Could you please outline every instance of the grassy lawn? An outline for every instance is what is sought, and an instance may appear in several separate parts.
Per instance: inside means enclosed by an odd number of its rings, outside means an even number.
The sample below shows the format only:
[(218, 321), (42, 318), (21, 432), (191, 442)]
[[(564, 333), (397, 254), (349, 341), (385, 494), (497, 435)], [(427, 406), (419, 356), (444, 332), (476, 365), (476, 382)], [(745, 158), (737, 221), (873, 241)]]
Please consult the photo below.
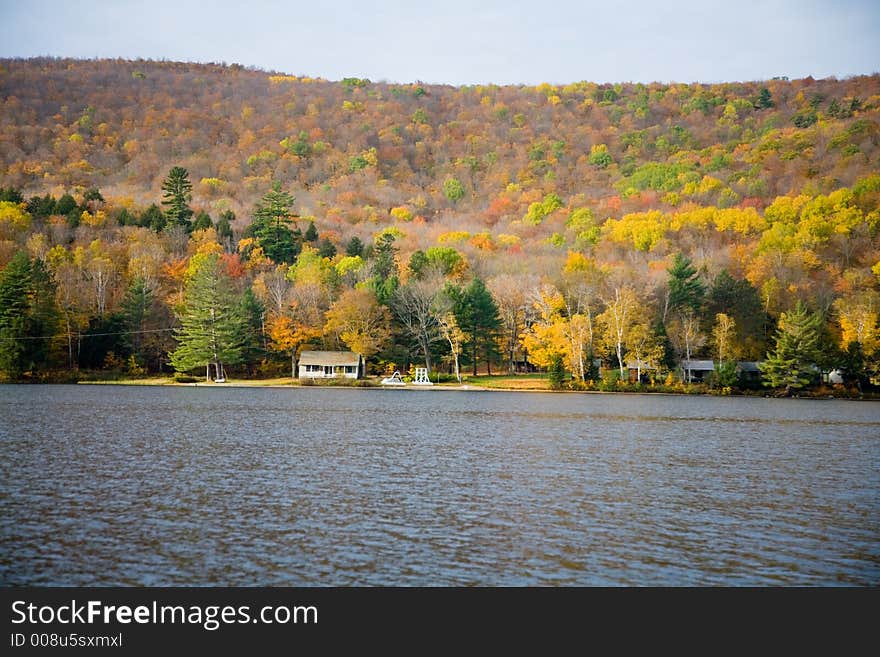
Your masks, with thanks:
[(521, 374), (517, 375), (493, 375), (469, 376), (463, 377), (463, 383), (467, 385), (472, 385), (492, 389), (529, 390), (549, 390), (549, 382), (546, 374)]
[[(192, 383), (177, 383), (172, 376), (162, 377), (105, 379), (82, 380), (79, 384), (149, 385), (178, 385), (263, 387), (280, 386), (298, 386), (303, 385), (299, 380), (288, 377), (278, 377), (262, 379), (247, 379), (227, 378), (226, 383), (207, 382), (203, 377)], [(463, 376), (462, 384), (467, 386), (490, 389), (507, 390), (549, 390), (549, 383), (546, 374), (522, 374), (518, 375), (495, 375)], [(457, 382), (444, 382), (436, 387), (460, 387)], [(379, 377), (367, 377), (373, 384), (378, 386)], [(316, 386), (334, 384), (328, 381), (314, 384)]]

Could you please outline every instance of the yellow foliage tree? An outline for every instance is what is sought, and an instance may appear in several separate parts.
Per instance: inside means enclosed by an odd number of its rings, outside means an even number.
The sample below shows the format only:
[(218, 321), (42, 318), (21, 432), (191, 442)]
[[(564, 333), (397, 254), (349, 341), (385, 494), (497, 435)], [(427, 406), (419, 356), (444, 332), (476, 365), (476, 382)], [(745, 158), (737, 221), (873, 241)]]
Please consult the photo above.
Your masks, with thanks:
[(343, 293), (326, 314), (325, 333), (334, 334), (351, 350), (362, 355), (366, 359), (378, 352), (387, 343), (391, 336), (390, 324), (391, 318), (388, 308), (379, 304), (374, 293), (367, 289), (350, 289)]

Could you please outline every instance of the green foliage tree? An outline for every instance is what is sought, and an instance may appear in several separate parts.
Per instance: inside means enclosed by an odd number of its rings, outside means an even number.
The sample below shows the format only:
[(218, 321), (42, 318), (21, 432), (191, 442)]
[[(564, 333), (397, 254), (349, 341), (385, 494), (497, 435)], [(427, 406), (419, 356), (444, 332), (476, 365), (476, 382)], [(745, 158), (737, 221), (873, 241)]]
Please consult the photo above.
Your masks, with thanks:
[(179, 372), (187, 372), (199, 367), (214, 366), (217, 376), (224, 376), (224, 366), (242, 362), (247, 341), (248, 329), (247, 319), (242, 311), (242, 304), (237, 296), (217, 254), (200, 255), (194, 256), (184, 292), (184, 301), (176, 316), (180, 325), (175, 331), (178, 347), (170, 356), (172, 366)]
[(216, 226), (217, 236), (222, 241), (231, 241), (233, 237), (233, 233), (232, 224), (235, 220), (235, 214), (230, 210), (226, 210), (220, 213)]
[(56, 204), (55, 200), (49, 193), (44, 196), (33, 196), (27, 203), (27, 210), (32, 216), (44, 218), (54, 214), (56, 210)]
[(596, 144), (591, 147), (590, 155), (588, 160), (590, 164), (601, 169), (607, 168), (613, 161), (606, 144)]
[(296, 197), (282, 190), (280, 182), (276, 181), (269, 192), (265, 194), (255, 210), (253, 223), (247, 228), (246, 235), (255, 238), (267, 256), (277, 263), (292, 264), (301, 249), (301, 237), (299, 229), (291, 230), (290, 225), (296, 226), (292, 209)]
[(765, 109), (772, 108), (774, 104), (771, 93), (767, 87), (763, 87), (760, 91), (757, 99), (755, 103), (755, 107), (759, 109)]
[(213, 222), (209, 214), (205, 211), (201, 211), (196, 214), (196, 216), (192, 226), (193, 231), (211, 228), (214, 226)]
[(47, 364), (50, 352), (50, 340), (46, 338), (53, 335), (56, 329), (58, 316), (55, 300), (55, 288), (50, 275), (40, 260), (31, 261), (25, 252), (19, 251), (0, 273), (0, 369), (11, 379), (18, 379), (26, 372), (35, 370)]
[(398, 287), (399, 283), (399, 271), (396, 258), (398, 249), (395, 245), (395, 236), (389, 233), (384, 233), (378, 239), (373, 249), (373, 258), (371, 270), (372, 274), (369, 284), (380, 304), (387, 305)]
[(334, 243), (330, 239), (325, 237), (318, 244), (318, 254), (323, 258), (327, 258), (331, 259), (335, 257), (337, 253), (337, 249)]
[(428, 266), (428, 260), (425, 252), (418, 248), (410, 257), (408, 265), (409, 270), (416, 279), (421, 280), (425, 273)]
[(452, 203), (456, 203), (464, 197), (465, 191), (461, 181), (453, 177), (449, 177), (444, 181), (443, 186), (444, 193), (447, 199)]
[(349, 241), (346, 248), (346, 256), (353, 257), (359, 257), (363, 256), (363, 252), (364, 248), (363, 243), (357, 236), (353, 236)]
[(318, 232), (315, 226), (314, 221), (310, 221), (309, 225), (304, 234), (303, 238), (305, 242), (313, 243), (317, 242), (319, 237)]
[(669, 276), (668, 281), (669, 293), (667, 311), (685, 310), (689, 309), (697, 312), (701, 307), (705, 293), (705, 287), (691, 261), (679, 252), (667, 272)]
[(548, 368), (548, 377), (550, 388), (554, 390), (560, 390), (564, 387), (566, 376), (566, 371), (564, 365), (562, 356), (559, 354), (555, 354), (552, 358), (550, 365)]
[(766, 351), (766, 336), (769, 319), (764, 310), (758, 291), (746, 280), (733, 278), (726, 270), (722, 270), (715, 278), (706, 295), (707, 312), (710, 317), (716, 317), (718, 313), (727, 314), (734, 319), (736, 327), (735, 338), (738, 344), (740, 355), (748, 360), (758, 360)]
[(167, 224), (167, 220), (165, 215), (157, 205), (153, 203), (140, 215), (139, 225), (143, 227), (148, 227), (157, 232), (162, 232)]
[(66, 215), (78, 208), (76, 201), (69, 193), (64, 193), (57, 201), (55, 205), (55, 213), (61, 215)]
[(169, 172), (162, 185), (163, 195), (162, 204), (165, 208), (165, 214), (169, 225), (181, 225), (189, 231), (191, 227), (191, 218), (194, 211), (188, 206), (191, 199), (192, 184), (187, 169), (176, 165)]
[(786, 396), (810, 384), (816, 376), (815, 362), (818, 356), (821, 320), (818, 314), (810, 313), (802, 303), (798, 302), (793, 311), (781, 314), (774, 351), (767, 354), (766, 360), (759, 365), (764, 385), (775, 388), (784, 388)]
[(19, 190), (11, 186), (8, 188), (4, 187), (0, 187), (0, 202), (9, 202), (19, 204), (24, 202), (23, 196)]
[(143, 331), (149, 318), (154, 299), (154, 294), (141, 276), (132, 280), (127, 289), (121, 307), (131, 351), (139, 365), (143, 365), (145, 361), (143, 350), (144, 336)]
[(265, 327), (266, 309), (264, 304), (259, 300), (249, 286), (240, 297), (240, 311), (244, 321), (244, 338), (242, 348), (242, 359), (245, 364), (249, 365), (260, 362), (266, 356), (268, 349)]
[(869, 381), (869, 375), (866, 358), (861, 343), (852, 340), (844, 351), (843, 349), (838, 356), (839, 368), (845, 384), (850, 385), (856, 385), (860, 391)]
[(466, 288), (448, 287), (448, 293), (453, 302), (453, 311), (457, 321), (466, 338), (463, 352), (469, 354), (474, 377), (476, 376), (479, 357), (481, 354), (487, 363), (487, 370), (491, 375), (491, 361), (498, 357), (496, 338), (502, 326), (498, 307), (491, 294), (480, 278), (474, 278)]

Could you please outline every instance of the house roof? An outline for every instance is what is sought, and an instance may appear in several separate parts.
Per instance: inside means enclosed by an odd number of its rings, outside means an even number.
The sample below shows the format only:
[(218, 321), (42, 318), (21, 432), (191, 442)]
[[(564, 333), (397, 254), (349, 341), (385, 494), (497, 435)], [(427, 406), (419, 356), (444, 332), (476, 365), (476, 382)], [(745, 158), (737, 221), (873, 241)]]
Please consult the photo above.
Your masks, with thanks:
[(362, 357), (356, 353), (348, 351), (303, 351), (300, 356), (299, 363), (301, 365), (353, 366), (358, 366)]
[(631, 369), (652, 370), (657, 368), (645, 361), (633, 360), (626, 360), (626, 368)]
[(741, 361), (737, 363), (737, 367), (743, 372), (759, 372), (758, 362), (748, 361)]
[(682, 360), (680, 365), (683, 370), (700, 371), (715, 371), (714, 362), (711, 360), (695, 360)]

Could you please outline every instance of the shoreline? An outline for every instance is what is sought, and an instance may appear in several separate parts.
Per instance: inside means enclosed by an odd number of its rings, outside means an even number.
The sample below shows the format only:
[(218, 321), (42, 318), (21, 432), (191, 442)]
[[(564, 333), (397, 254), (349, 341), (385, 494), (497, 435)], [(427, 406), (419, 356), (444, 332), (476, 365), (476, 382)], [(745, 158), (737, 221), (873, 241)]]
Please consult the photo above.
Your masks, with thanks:
[(400, 390), (420, 392), (427, 391), (538, 393), (561, 394), (634, 395), (667, 396), (671, 397), (688, 396), (730, 397), (764, 399), (801, 399), (819, 401), (845, 400), (850, 401), (880, 401), (880, 395), (872, 392), (856, 396), (828, 394), (804, 394), (787, 397), (761, 391), (739, 391), (726, 394), (711, 390), (586, 390), (554, 390), (548, 388), (495, 385), (488, 386), (477, 383), (466, 383), (460, 384), (442, 383), (430, 385), (383, 386), (377, 382), (366, 385), (337, 385), (325, 383), (305, 383), (287, 378), (261, 379), (242, 379), (218, 383), (202, 381), (196, 382), (178, 382), (169, 377), (155, 377), (146, 379), (86, 380), (72, 382), (44, 382), (57, 385), (93, 385), (163, 387), (240, 388), (271, 388), (357, 390)]

